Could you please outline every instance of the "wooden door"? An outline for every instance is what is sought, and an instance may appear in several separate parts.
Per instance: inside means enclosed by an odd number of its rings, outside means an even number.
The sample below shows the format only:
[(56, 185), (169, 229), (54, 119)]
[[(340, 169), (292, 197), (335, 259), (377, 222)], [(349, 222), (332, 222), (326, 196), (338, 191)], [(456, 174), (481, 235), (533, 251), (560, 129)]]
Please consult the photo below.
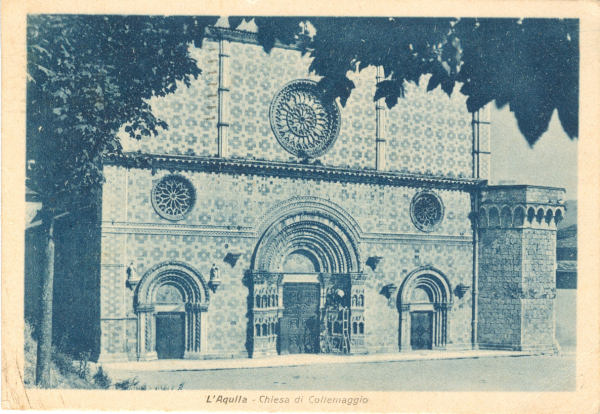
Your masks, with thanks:
[(320, 293), (318, 284), (308, 283), (285, 283), (283, 291), (283, 304), (284, 308), (280, 331), (280, 350), (282, 354), (309, 353), (314, 353), (318, 352), (319, 333), (319, 319), (318, 314)]
[(432, 312), (428, 311), (418, 311), (414, 312), (411, 312), (411, 335), (410, 340), (412, 349), (432, 349), (433, 328), (432, 319)]
[(180, 359), (184, 357), (185, 343), (185, 313), (158, 313), (156, 316), (156, 350), (159, 359)]

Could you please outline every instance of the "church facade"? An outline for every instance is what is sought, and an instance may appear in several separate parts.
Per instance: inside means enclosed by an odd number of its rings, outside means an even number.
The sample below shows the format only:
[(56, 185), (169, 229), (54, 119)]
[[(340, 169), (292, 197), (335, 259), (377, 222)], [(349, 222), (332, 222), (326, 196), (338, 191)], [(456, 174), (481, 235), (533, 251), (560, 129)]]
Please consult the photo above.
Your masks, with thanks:
[(424, 84), (406, 86), (406, 97), (390, 110), (381, 102), (372, 102), (376, 84), (383, 77), (376, 67), (351, 75), (356, 87), (345, 106), (325, 101), (316, 85), (317, 78), (307, 70), (311, 59), (290, 46), (278, 45), (267, 55), (251, 33), (211, 27), (201, 48), (191, 49), (204, 73), (188, 87), (180, 84), (175, 93), (150, 101), (156, 114), (170, 125), (160, 136), (137, 142), (123, 139), (124, 155), (107, 160), (101, 206), (99, 276), (99, 361), (148, 360), (159, 358), (243, 358), (295, 353), (349, 353), (403, 352), (418, 349), (470, 349), (474, 347), (548, 351), (554, 350), (554, 275), (556, 268), (556, 223), (563, 216), (562, 189), (528, 186), (489, 186), (490, 158), (489, 112), (467, 113), (464, 96), (456, 92), (450, 98), (438, 89), (427, 93)]

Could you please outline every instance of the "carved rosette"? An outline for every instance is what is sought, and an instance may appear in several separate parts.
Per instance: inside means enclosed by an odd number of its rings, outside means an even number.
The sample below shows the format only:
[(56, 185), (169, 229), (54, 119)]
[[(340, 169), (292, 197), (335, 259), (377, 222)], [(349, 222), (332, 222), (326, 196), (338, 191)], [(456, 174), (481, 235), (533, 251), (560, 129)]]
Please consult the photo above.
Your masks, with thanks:
[(431, 191), (423, 191), (418, 193), (413, 197), (410, 208), (410, 212), (411, 218), (415, 226), (421, 231), (428, 232), (435, 230), (442, 220), (444, 215), (444, 206), (439, 196)]
[(337, 138), (340, 129), (341, 119), (339, 108), (335, 102), (326, 102), (317, 86), (316, 82), (310, 80), (302, 79), (288, 83), (276, 95), (271, 104), (270, 111), (270, 120), (272, 129), (279, 143), (291, 154), (301, 157), (317, 157), (325, 153), (333, 144)]
[(151, 198), (152, 204), (156, 212), (162, 217), (168, 220), (175, 221), (183, 219), (187, 213), (191, 210), (195, 202), (196, 196), (194, 187), (188, 179), (180, 175), (172, 174), (164, 177), (154, 184), (151, 194)]

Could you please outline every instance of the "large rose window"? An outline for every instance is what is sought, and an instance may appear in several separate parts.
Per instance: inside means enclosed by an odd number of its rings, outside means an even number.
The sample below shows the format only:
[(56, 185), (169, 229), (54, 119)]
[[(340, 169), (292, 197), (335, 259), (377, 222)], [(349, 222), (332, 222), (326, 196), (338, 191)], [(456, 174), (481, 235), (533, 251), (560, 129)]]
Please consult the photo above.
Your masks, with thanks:
[(316, 82), (309, 80), (296, 80), (286, 85), (275, 97), (270, 108), (270, 120), (272, 129), (279, 143), (289, 152), (300, 157), (316, 157), (325, 153), (334, 143), (339, 133), (341, 116), (338, 106), (335, 102), (326, 103), (322, 98), (321, 93), (317, 86)]
[(444, 211), (443, 205), (440, 198), (432, 192), (424, 191), (415, 195), (412, 201), (410, 209), (411, 218), (415, 226), (422, 231), (429, 232), (435, 229), (443, 219)]
[(168, 175), (156, 183), (153, 188), (151, 196), (152, 203), (157, 213), (167, 220), (181, 220), (191, 209), (195, 201), (195, 193), (193, 185), (184, 177), (177, 175)]

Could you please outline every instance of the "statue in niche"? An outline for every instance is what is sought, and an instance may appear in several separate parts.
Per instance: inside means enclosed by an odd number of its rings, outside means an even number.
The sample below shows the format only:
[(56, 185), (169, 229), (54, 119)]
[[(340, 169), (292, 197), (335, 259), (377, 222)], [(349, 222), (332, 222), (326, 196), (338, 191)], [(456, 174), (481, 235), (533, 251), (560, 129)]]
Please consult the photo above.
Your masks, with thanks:
[(211, 283), (220, 282), (220, 271), (217, 265), (213, 263), (211, 268), (210, 271), (210, 281)]

